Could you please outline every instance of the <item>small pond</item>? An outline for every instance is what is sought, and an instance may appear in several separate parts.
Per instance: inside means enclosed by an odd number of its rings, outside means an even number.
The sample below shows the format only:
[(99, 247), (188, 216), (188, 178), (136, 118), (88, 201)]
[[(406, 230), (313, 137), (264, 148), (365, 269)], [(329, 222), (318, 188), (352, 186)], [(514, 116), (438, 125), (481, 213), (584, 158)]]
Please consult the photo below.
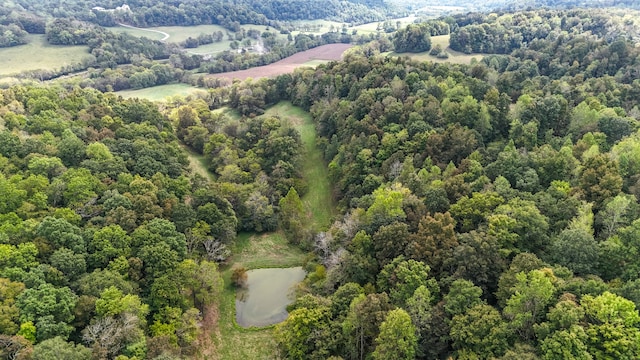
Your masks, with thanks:
[(251, 270), (247, 271), (247, 288), (238, 291), (236, 301), (236, 320), (239, 325), (245, 327), (264, 327), (284, 321), (288, 315), (286, 308), (294, 299), (293, 292), (293, 286), (302, 281), (306, 274), (302, 267), (295, 267), (291, 268), (272, 268)]

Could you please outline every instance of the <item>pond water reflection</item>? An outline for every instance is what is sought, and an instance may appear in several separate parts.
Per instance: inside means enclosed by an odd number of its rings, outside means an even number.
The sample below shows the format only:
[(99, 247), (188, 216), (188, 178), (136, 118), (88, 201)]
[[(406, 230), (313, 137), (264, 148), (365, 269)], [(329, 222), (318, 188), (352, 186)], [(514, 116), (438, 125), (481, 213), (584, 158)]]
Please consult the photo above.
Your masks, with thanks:
[(239, 325), (245, 327), (262, 327), (278, 323), (284, 321), (288, 315), (286, 308), (294, 299), (292, 291), (294, 285), (302, 281), (307, 273), (300, 267), (294, 267), (292, 268), (272, 268), (251, 270), (247, 271), (247, 288), (238, 291), (236, 299), (236, 320)]

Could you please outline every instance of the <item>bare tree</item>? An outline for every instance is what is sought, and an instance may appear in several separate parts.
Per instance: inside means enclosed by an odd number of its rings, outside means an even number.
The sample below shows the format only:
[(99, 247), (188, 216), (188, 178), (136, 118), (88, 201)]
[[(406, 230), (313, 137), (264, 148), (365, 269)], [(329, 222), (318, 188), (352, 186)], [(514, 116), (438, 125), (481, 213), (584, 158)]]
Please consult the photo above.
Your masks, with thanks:
[(135, 315), (130, 313), (124, 313), (116, 317), (107, 317), (101, 318), (85, 328), (83, 332), (83, 341), (94, 349), (94, 353), (100, 357), (114, 358), (120, 351), (123, 348), (138, 335), (139, 318)]
[(0, 358), (5, 359), (12, 360), (16, 360), (21, 357), (21, 355), (29, 349), (29, 342), (24, 338), (20, 336), (12, 336), (0, 334)]
[(211, 238), (207, 240), (203, 243), (207, 256), (209, 260), (217, 262), (222, 262), (226, 260), (230, 255), (230, 250), (220, 241), (216, 240), (211, 237)]

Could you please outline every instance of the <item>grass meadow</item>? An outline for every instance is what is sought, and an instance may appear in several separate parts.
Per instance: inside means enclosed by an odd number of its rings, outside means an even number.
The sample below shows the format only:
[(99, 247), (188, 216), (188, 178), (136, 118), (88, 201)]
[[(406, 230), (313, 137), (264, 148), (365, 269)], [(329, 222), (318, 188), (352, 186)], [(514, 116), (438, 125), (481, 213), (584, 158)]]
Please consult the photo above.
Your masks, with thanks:
[(226, 38), (226, 34), (227, 30), (223, 27), (218, 25), (199, 25), (195, 26), (174, 26), (152, 27), (141, 29), (132, 28), (119, 26), (107, 28), (109, 30), (118, 33), (128, 33), (135, 36), (144, 37), (154, 40), (161, 40), (164, 36), (161, 34), (145, 30), (145, 29), (159, 31), (169, 34), (168, 42), (181, 42), (185, 40), (189, 37), (195, 38), (201, 34), (209, 34), (218, 31), (222, 31)]
[(0, 77), (25, 71), (42, 69), (47, 70), (57, 69), (67, 65), (78, 63), (84, 58), (90, 56), (87, 46), (71, 46), (51, 45), (46, 42), (45, 35), (27, 35), (28, 44), (12, 47), (4, 48), (0, 48)]
[[(166, 42), (178, 43), (183, 41), (190, 37), (195, 38), (201, 34), (210, 34), (221, 30), (224, 36), (222, 41), (204, 45), (194, 48), (187, 49), (187, 52), (199, 55), (204, 55), (215, 54), (230, 49), (230, 42), (227, 35), (230, 31), (219, 25), (198, 25), (196, 26), (174, 26), (152, 27), (142, 29), (119, 26), (108, 28), (111, 31), (118, 33), (128, 33), (135, 36), (142, 37), (146, 37), (153, 40), (161, 40), (165, 36), (160, 33), (147, 30), (159, 31), (170, 35)], [(276, 30), (263, 25), (258, 25), (247, 24), (240, 26), (246, 30), (255, 29), (262, 32), (267, 31), (275, 31), (279, 34)], [(285, 37), (287, 35), (278, 35)]]
[(115, 93), (125, 98), (131, 98), (136, 97), (146, 99), (152, 101), (158, 101), (163, 100), (168, 97), (177, 95), (186, 96), (197, 91), (205, 91), (201, 89), (187, 84), (179, 83), (174, 84), (169, 84), (134, 90), (122, 90)]
[(298, 107), (294, 106), (289, 101), (283, 101), (267, 109), (264, 115), (278, 116), (283, 119), (288, 121), (299, 131), (304, 148), (303, 168), (302, 172), (305, 176), (308, 186), (308, 191), (302, 198), (303, 202), (308, 208), (316, 230), (325, 230), (330, 226), (334, 211), (331, 195), (331, 189), (328, 177), (328, 171), (321, 152), (316, 143), (316, 135), (315, 126), (309, 113)]

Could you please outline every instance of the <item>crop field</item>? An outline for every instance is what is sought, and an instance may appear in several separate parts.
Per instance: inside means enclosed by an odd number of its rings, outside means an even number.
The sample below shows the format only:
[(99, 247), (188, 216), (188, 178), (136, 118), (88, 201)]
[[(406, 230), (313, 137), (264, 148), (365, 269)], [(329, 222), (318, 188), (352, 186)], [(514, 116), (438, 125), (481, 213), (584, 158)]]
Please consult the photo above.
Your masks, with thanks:
[(48, 70), (58, 69), (64, 66), (80, 62), (84, 58), (90, 56), (87, 46), (67, 46), (51, 45), (46, 42), (45, 35), (27, 35), (29, 43), (24, 45), (0, 49), (0, 76), (18, 73), (24, 71), (41, 69)]
[(249, 78), (253, 78), (270, 77), (292, 72), (297, 68), (309, 64), (317, 64), (322, 62), (340, 60), (344, 52), (352, 46), (349, 44), (328, 44), (305, 51), (297, 53), (291, 56), (269, 65), (252, 68), (250, 69), (209, 75), (210, 77), (234, 79), (238, 79), (243, 80)]
[(178, 95), (185, 96), (197, 91), (205, 91), (187, 84), (177, 83), (179, 84), (172, 84), (162, 85), (136, 90), (122, 90), (115, 93), (125, 98), (131, 98), (136, 97), (146, 99), (152, 101), (159, 101), (165, 99), (166, 97)]

